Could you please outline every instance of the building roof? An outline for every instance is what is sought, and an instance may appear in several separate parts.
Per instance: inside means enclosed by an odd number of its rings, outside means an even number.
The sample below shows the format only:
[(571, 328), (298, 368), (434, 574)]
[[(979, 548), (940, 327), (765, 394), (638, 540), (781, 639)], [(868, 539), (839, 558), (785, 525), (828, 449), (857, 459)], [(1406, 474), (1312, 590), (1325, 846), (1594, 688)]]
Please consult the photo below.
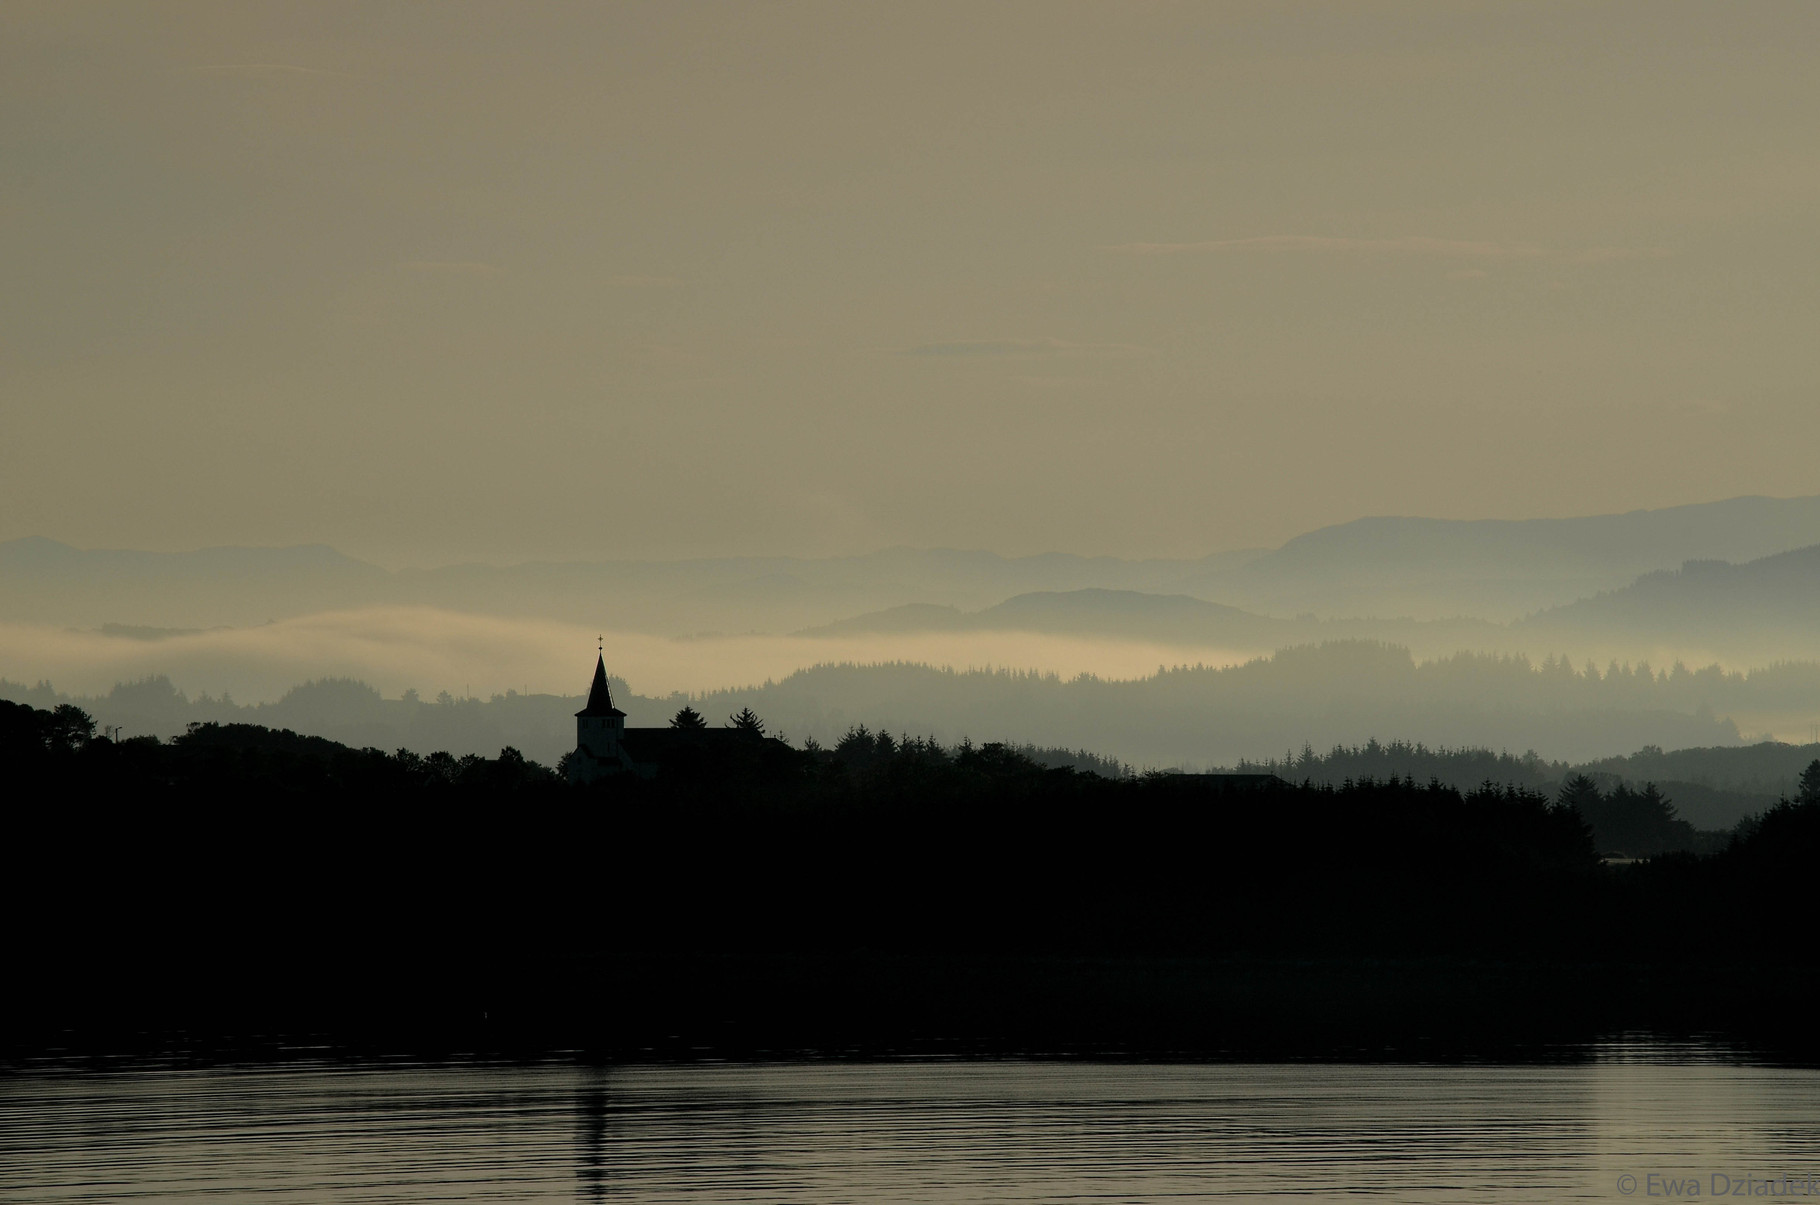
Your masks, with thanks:
[(585, 708), (575, 714), (579, 717), (624, 716), (624, 712), (614, 707), (611, 697), (608, 679), (604, 666), (604, 653), (598, 659)]
[(742, 748), (765, 739), (741, 730), (724, 728), (681, 729), (667, 728), (628, 728), (622, 739), (622, 746), (639, 761), (663, 763), (692, 756)]

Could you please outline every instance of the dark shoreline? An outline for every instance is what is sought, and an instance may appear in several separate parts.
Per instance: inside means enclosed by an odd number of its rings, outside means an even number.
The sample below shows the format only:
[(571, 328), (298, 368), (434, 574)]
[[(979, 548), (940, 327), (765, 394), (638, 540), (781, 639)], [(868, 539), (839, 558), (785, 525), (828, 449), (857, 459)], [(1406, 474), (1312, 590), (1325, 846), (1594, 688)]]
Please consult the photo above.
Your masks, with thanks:
[(1805, 1064), (1820, 1062), (1809, 1013), (1820, 975), (1806, 969), (1777, 992), (1752, 993), (1735, 985), (1751, 968), (1710, 966), (1697, 976), (1687, 966), (1554, 964), (1426, 959), (1330, 959), (1031, 957), (1001, 958), (893, 955), (713, 956), (603, 955), (566, 966), (466, 968), (414, 983), (325, 985), (285, 999), (270, 984), (228, 1008), (195, 996), (133, 1015), (66, 1000), (53, 1010), (9, 1019), (0, 1063), (166, 1058), (182, 1064), (283, 1061), (299, 1058), (561, 1058), (610, 1064), (712, 1061), (963, 1059), (1262, 1062), (1301, 1061), (1531, 1064), (1587, 1061), (1605, 1044), (1630, 1041), (1729, 1050), (1728, 1059)]

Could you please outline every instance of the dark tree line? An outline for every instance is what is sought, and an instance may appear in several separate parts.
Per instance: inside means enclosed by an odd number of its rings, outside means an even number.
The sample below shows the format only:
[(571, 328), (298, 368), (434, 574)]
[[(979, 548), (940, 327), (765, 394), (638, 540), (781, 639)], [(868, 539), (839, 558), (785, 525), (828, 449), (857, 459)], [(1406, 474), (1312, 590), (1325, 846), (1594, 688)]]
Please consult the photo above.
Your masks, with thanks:
[(1558, 795), (1561, 805), (1574, 809), (1590, 826), (1601, 851), (1612, 856), (1643, 858), (1676, 851), (1691, 851), (1720, 844), (1715, 840), (1705, 840), (1688, 822), (1678, 817), (1674, 806), (1654, 783), (1646, 783), (1640, 790), (1621, 783), (1604, 792), (1588, 775), (1574, 774), (1564, 783)]
[[(1675, 818), (1646, 792), (1549, 795), (1516, 786), (1471, 790), (1395, 777), (1329, 785), (1232, 786), (1198, 775), (1107, 776), (1045, 766), (1006, 745), (954, 746), (856, 728), (833, 749), (798, 750), (769, 738), (702, 743), (699, 760), (579, 789), (506, 749), (498, 758), (394, 755), (253, 726), (201, 725), (173, 741), (107, 741), (75, 715), (0, 705), (0, 742), (12, 786), (1, 819), (7, 868), (0, 902), (16, 920), (10, 994), (0, 1007), (9, 1034), (115, 1027), (339, 1032), (382, 1023), (415, 1034), (507, 1019), (538, 1041), (795, 1041), (806, 1045), (961, 1033), (1015, 1048), (1092, 1033), (1192, 1045), (1268, 1030), (1293, 1043), (1301, 1028), (1353, 1024), (1366, 1037), (1412, 1026), (1519, 1029), (1562, 1017), (1576, 1025), (1731, 1024), (1751, 1008), (1802, 997), (1814, 895), (1804, 889), (1820, 846), (1820, 761), (1808, 769), (1799, 791), (1712, 855), (1666, 854), (1623, 866), (1606, 861), (1587, 821), (1635, 824), (1639, 850)], [(1740, 996), (1722, 985), (1770, 969), (1782, 994)]]

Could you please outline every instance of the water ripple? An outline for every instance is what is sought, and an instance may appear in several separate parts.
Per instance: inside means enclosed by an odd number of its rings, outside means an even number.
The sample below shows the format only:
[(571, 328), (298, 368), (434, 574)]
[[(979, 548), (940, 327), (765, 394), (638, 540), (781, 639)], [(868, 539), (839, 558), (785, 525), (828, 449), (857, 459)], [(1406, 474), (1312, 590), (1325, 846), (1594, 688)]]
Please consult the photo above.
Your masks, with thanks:
[(567, 1066), (291, 1066), (199, 1071), (26, 1069), (0, 1077), (0, 1199), (10, 1201), (521, 1202), (581, 1200), (627, 1202), (1130, 1202), (1319, 1200), (1346, 1196), (1404, 1202), (1618, 1200), (1620, 1176), (1820, 1173), (1820, 1072), (1691, 1060), (1663, 1061), (1619, 1052), (1586, 1065), (1509, 1067), (1145, 1065), (1006, 1063), (745, 1065), (596, 1069)]

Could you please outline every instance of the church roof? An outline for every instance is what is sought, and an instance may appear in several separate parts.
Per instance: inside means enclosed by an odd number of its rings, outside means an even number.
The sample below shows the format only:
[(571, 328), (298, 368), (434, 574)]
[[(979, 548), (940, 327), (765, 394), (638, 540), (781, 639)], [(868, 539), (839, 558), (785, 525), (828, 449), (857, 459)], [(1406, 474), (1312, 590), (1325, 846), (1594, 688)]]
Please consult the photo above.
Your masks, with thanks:
[(604, 653), (598, 659), (590, 689), (586, 707), (575, 714), (580, 717), (622, 715), (626, 714), (613, 706), (609, 684), (604, 665)]

